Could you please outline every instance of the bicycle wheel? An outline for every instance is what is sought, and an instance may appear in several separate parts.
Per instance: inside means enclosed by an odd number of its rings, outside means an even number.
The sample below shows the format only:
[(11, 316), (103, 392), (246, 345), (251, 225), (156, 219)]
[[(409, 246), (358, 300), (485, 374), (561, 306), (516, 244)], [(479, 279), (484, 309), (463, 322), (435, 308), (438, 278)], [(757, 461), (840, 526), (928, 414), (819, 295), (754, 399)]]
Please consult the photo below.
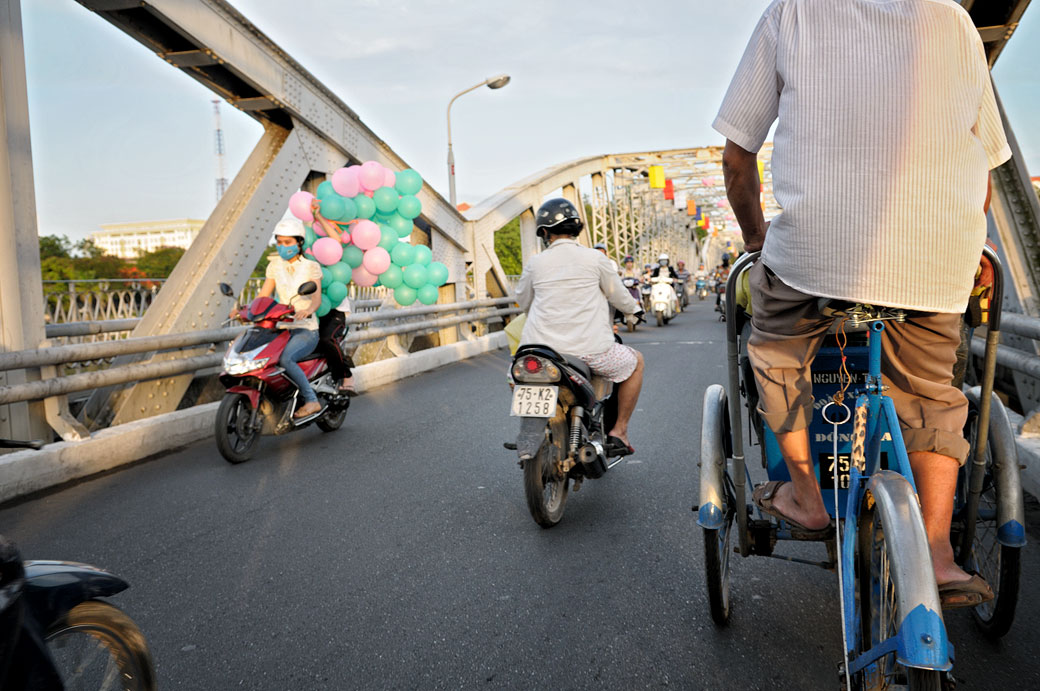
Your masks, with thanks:
[(82, 603), (70, 610), (62, 620), (46, 634), (47, 645), (66, 691), (153, 691), (156, 687), (153, 664), (144, 635), (132, 620), (118, 608), (105, 602), (91, 600)]
[(733, 550), (730, 544), (734, 517), (734, 498), (727, 474), (726, 490), (722, 509), (724, 513), (724, 523), (721, 529), (703, 529), (705, 569), (710, 612), (714, 622), (720, 626), (728, 623), (730, 616), (730, 556)]
[[(869, 496), (864, 498), (863, 509), (858, 519), (857, 571), (859, 582), (859, 601), (861, 628), (860, 649), (856, 650), (856, 655), (862, 654), (897, 634), (897, 626), (902, 620), (902, 614), (898, 610), (898, 601), (885, 534), (880, 515)], [(912, 691), (939, 691), (943, 682), (939, 671), (905, 667), (897, 661), (895, 652), (891, 652), (858, 673), (853, 681), (853, 687), (862, 691), (885, 691), (891, 689), (908, 689)]]

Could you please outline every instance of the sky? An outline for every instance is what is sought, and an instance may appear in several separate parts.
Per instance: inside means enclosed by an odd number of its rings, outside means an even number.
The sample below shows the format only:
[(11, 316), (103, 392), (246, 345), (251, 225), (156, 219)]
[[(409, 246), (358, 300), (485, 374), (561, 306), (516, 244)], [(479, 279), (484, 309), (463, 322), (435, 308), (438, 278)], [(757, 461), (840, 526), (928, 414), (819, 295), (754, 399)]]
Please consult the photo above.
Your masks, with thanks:
[[(583, 156), (718, 144), (722, 142), (710, 125), (750, 33), (769, 0), (661, 0), (649, 5), (613, 0), (489, 2), (485, 0), (231, 0), (235, 7), (344, 101), (411, 166), (447, 198), (446, 107), (453, 94), (502, 72), (512, 76), (511, 84), (499, 90), (480, 89), (460, 98), (451, 109), (459, 201), (473, 204), (543, 168)], [(104, 223), (208, 216), (215, 205), (215, 168), (212, 93), (73, 0), (23, 0), (23, 23), (39, 233), (83, 238)], [(1040, 174), (1040, 8), (1031, 8), (994, 68), (994, 77), (1032, 175)], [(261, 135), (258, 122), (222, 102), (227, 174), (232, 179)]]

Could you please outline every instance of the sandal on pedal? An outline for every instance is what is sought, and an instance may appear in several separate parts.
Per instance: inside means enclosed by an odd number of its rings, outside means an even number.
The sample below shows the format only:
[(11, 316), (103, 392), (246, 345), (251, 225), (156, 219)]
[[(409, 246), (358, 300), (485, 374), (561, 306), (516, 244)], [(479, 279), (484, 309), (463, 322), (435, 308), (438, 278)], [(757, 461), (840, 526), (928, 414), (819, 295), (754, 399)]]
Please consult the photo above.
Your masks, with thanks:
[(780, 486), (789, 481), (771, 481), (755, 487), (752, 494), (752, 499), (755, 505), (764, 512), (787, 523), (792, 530), (792, 537), (801, 540), (813, 540), (824, 539), (833, 535), (834, 529), (832, 524), (820, 529), (810, 529), (785, 515), (776, 507), (773, 501)]
[(606, 442), (605, 448), (608, 457), (618, 457), (633, 454), (635, 453), (635, 449), (616, 436), (608, 436)]
[(969, 581), (956, 581), (938, 585), (938, 592), (943, 610), (976, 606), (994, 598), (994, 594), (990, 586), (978, 573), (973, 571)]

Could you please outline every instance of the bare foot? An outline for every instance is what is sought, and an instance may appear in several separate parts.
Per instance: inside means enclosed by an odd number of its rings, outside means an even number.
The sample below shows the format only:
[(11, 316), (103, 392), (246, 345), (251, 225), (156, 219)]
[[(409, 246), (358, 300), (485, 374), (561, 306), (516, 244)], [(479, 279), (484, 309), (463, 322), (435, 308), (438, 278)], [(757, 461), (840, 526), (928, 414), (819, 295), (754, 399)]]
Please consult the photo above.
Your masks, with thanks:
[(618, 431), (616, 428), (608, 433), (608, 436), (612, 436), (617, 438), (623, 441), (625, 445), (631, 447), (631, 445), (627, 436), (627, 430), (623, 431)]
[(933, 568), (937, 584), (942, 585), (950, 583), (963, 583), (971, 580), (972, 576), (960, 568), (955, 564), (947, 564), (941, 565), (933, 563)]
[(303, 418), (321, 411), (321, 404), (317, 402), (309, 402), (300, 407), (295, 413), (293, 418)]
[(803, 525), (807, 529), (814, 530), (823, 529), (830, 525), (831, 518), (821, 503), (814, 507), (808, 507), (799, 503), (794, 496), (794, 483), (786, 482), (775, 491), (773, 498), (773, 506), (784, 515)]

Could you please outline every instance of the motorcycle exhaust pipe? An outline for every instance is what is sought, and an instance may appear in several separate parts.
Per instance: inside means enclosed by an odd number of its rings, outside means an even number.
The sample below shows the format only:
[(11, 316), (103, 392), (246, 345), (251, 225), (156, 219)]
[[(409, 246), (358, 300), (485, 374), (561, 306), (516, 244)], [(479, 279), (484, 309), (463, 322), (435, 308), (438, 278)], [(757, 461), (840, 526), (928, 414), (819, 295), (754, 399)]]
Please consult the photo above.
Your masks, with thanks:
[(585, 476), (594, 479), (601, 477), (607, 470), (605, 459), (605, 454), (602, 446), (596, 443), (587, 443), (578, 450), (577, 457), (582, 466)]

